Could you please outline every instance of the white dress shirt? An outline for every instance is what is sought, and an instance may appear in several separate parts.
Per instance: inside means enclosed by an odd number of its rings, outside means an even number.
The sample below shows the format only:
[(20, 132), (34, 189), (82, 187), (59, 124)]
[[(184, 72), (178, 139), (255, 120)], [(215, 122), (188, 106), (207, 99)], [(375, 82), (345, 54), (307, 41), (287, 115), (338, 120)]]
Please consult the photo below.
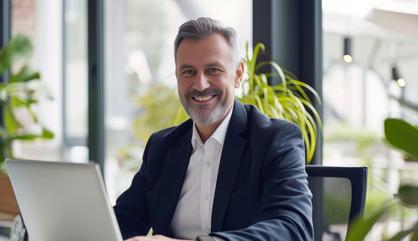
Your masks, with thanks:
[(205, 143), (202, 142), (194, 123), (193, 126), (193, 132), (191, 141), (193, 148), (185, 178), (178, 203), (172, 220), (171, 225), (175, 238), (194, 239), (199, 235), (208, 235), (211, 231), (211, 223), (213, 203), (219, 167), (224, 141), (231, 117), (233, 107), (229, 113), (211, 136)]

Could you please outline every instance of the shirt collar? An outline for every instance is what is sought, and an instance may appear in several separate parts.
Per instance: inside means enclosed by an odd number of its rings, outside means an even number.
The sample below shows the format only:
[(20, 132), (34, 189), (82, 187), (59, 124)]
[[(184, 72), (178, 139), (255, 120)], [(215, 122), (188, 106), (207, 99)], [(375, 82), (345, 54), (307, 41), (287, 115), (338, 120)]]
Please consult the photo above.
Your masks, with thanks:
[[(211, 139), (217, 140), (216, 141), (223, 146), (226, 135), (227, 130), (229, 125), (233, 110), (234, 106), (233, 104), (228, 114), (221, 123), (212, 135), (208, 138), (207, 143)], [(197, 143), (204, 145), (198, 133), (195, 122), (194, 124), (193, 122), (193, 131), (191, 141), (193, 148), (194, 150), (195, 148)]]

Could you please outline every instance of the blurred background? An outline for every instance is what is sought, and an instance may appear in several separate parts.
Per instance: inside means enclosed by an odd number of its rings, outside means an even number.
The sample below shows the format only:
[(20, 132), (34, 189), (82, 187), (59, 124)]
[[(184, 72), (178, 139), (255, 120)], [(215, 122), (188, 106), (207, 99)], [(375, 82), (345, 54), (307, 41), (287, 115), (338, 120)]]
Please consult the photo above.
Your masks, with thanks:
[[(384, 141), (383, 124), (386, 117), (400, 117), (416, 125), (418, 121), (418, 27), (418, 0), (322, 0), (322, 29), (321, 70), (323, 121), (322, 164), (341, 166), (369, 166), (369, 177), (366, 213), (381, 205), (395, 193), (399, 184), (406, 181), (418, 183), (418, 164), (407, 160), (398, 152), (391, 150)], [(210, 16), (237, 30), (243, 54), (245, 43), (254, 44), (253, 8), (257, 1), (243, 0), (220, 1), (184, 0), (104, 0), (103, 39), (99, 39), (104, 47), (103, 71), (104, 81), (104, 156), (103, 161), (106, 183), (112, 201), (127, 188), (134, 174), (140, 165), (143, 149), (149, 136), (153, 131), (170, 126), (179, 105), (176, 96), (176, 80), (174, 74), (173, 42), (178, 26), (186, 20), (200, 16)], [(40, 120), (55, 133), (55, 139), (47, 141), (15, 142), (13, 148), (16, 157), (32, 159), (89, 162), (88, 131), (89, 91), (88, 76), (88, 0), (11, 0), (11, 35), (23, 34), (29, 37), (34, 47), (30, 62), (32, 67), (40, 71), (42, 79), (53, 97), (53, 101), (41, 100), (37, 108)], [(376, 237), (413, 221), (418, 215), (417, 211), (403, 208), (392, 215), (390, 219), (379, 227), (372, 236)], [(286, 35), (286, 31), (277, 34)]]

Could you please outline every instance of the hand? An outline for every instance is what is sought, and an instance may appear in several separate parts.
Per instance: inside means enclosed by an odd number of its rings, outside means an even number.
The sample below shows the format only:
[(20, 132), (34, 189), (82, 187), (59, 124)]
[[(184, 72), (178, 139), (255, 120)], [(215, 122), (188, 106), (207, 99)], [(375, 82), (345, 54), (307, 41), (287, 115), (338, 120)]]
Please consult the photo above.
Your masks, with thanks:
[(193, 240), (187, 240), (175, 239), (171, 238), (161, 235), (155, 235), (151, 236), (138, 236), (125, 240), (126, 241), (195, 241)]

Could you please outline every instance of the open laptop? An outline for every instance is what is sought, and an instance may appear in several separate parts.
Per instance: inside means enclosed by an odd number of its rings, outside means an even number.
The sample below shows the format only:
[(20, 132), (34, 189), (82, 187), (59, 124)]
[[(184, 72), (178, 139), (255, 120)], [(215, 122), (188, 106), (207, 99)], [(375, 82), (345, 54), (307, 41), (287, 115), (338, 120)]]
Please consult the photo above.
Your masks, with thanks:
[(51, 162), (23, 160), (7, 160), (6, 165), (22, 216), (28, 232), (30, 241), (121, 241), (122, 237), (112, 208), (106, 193), (102, 177), (97, 164), (87, 163)]

